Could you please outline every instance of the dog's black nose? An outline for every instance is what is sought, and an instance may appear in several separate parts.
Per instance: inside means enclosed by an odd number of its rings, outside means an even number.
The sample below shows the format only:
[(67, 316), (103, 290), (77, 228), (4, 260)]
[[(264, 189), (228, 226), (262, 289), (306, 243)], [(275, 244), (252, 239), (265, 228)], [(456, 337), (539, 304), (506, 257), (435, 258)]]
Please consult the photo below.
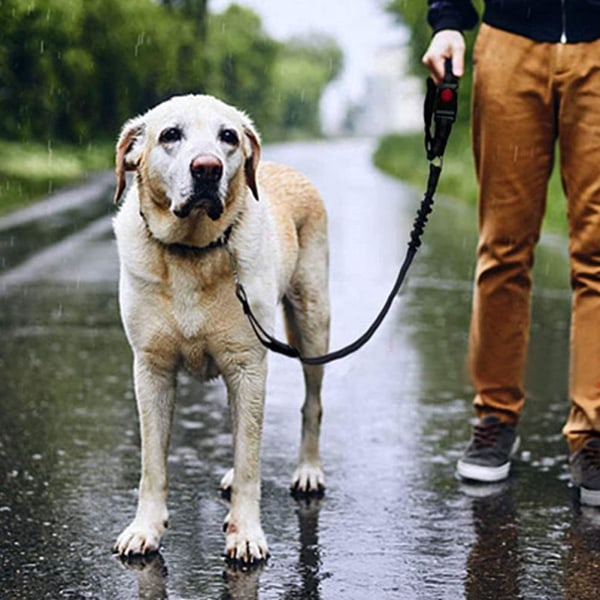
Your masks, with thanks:
[(205, 182), (217, 182), (221, 179), (223, 171), (223, 165), (220, 159), (212, 155), (199, 155), (192, 160), (190, 164), (190, 170), (194, 179)]

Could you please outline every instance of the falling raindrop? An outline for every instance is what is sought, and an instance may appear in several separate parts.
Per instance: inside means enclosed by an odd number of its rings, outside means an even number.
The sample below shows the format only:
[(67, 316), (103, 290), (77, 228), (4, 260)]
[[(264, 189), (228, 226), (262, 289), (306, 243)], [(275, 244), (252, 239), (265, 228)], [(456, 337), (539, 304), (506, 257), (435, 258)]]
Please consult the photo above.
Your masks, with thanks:
[(140, 48), (144, 43), (145, 33), (143, 32), (138, 35), (138, 36), (136, 44), (134, 50), (134, 54), (137, 58), (138, 57)]

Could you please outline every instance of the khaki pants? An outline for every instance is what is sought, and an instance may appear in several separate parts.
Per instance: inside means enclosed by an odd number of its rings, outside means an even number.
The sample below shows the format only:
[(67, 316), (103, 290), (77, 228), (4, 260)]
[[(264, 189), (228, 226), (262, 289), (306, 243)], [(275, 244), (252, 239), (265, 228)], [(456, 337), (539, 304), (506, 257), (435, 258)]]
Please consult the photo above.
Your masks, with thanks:
[(600, 435), (600, 41), (577, 44), (556, 44), (540, 43), (484, 25), (479, 33), (474, 53), (475, 67), (472, 114), (474, 155), (480, 188), (479, 209), (479, 237), (476, 278), (470, 338), (470, 369), (476, 392), (475, 405), (478, 416), (493, 413), (510, 422), (517, 423), (524, 401), (523, 381), (529, 332), (531, 280), (534, 247), (538, 241), (546, 200), (547, 183), (552, 169), (556, 140), (560, 146), (560, 169), (567, 200), (572, 296), (570, 375), (571, 412), (563, 431), (573, 451), (591, 434)]

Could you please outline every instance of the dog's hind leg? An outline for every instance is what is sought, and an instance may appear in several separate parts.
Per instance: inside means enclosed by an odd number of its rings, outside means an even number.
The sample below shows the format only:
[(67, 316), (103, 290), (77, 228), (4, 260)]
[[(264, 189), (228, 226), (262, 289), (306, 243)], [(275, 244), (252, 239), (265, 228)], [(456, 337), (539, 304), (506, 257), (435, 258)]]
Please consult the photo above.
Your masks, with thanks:
[(144, 358), (136, 357), (134, 364), (135, 389), (140, 422), (142, 463), (137, 512), (133, 521), (120, 535), (113, 550), (124, 556), (143, 554), (158, 551), (161, 538), (168, 524), (168, 514), (166, 502), (168, 485), (167, 478), (167, 457), (174, 403), (175, 379), (173, 373), (165, 374), (158, 373)]
[[(288, 293), (283, 300), (286, 329), (289, 341), (298, 348), (304, 356), (315, 356), (324, 354), (328, 351), (330, 322), (327, 277), (327, 254), (317, 247), (311, 252), (306, 246), (301, 252), (297, 269)], [(310, 366), (304, 365), (305, 397), (302, 409), (302, 429), (299, 462), (292, 479), (291, 486), (292, 492), (302, 494), (321, 494), (325, 486), (323, 472), (320, 459), (319, 444), (322, 412), (321, 391), (324, 372), (323, 366)]]

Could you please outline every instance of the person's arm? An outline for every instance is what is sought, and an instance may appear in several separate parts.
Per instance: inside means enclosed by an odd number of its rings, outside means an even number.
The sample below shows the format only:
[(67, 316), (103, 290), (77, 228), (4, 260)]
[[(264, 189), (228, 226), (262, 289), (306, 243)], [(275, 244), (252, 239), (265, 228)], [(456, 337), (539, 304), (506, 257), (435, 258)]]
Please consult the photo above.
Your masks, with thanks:
[(478, 21), (478, 16), (470, 0), (429, 0), (428, 21), (434, 31), (434, 35), (428, 48), (422, 59), (423, 64), (427, 67), (436, 83), (440, 82), (444, 76), (444, 63), (447, 58), (451, 58), (453, 65), (453, 73), (460, 78), (464, 72), (464, 64), (465, 44), (462, 31), (474, 27)]

